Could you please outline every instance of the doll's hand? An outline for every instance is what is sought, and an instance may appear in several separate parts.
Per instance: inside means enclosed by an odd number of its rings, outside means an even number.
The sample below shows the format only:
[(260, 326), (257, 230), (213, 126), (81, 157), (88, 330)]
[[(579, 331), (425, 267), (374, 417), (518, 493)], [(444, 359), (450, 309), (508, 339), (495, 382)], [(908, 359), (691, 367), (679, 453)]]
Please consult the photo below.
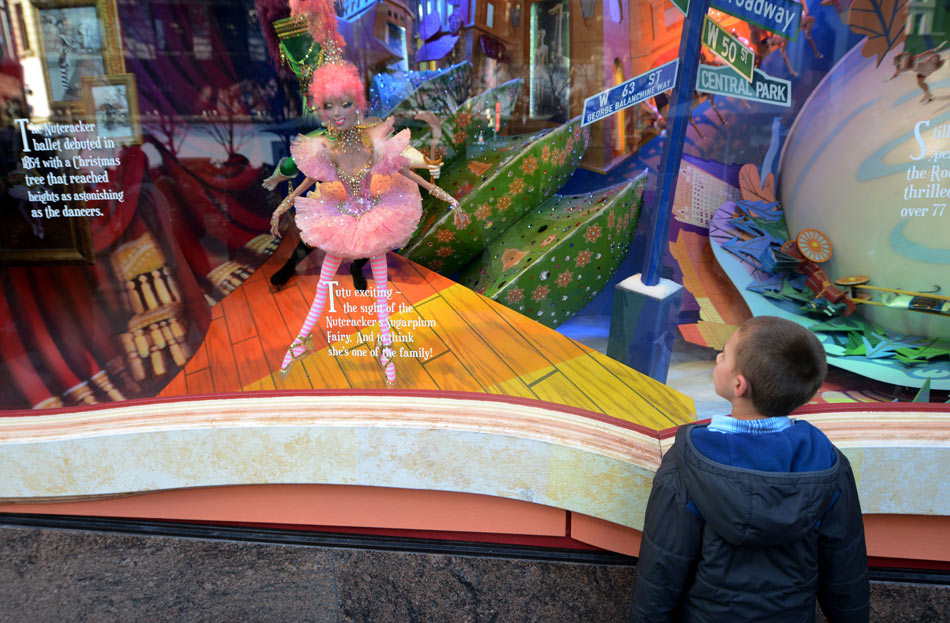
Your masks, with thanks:
[(462, 229), (468, 226), (471, 221), (471, 217), (461, 209), (460, 205), (457, 200), (453, 204), (453, 221), (457, 229)]
[(292, 202), (289, 198), (283, 200), (275, 211), (274, 211), (270, 220), (270, 233), (276, 238), (280, 238), (279, 225), (280, 218), (290, 207)]
[(432, 180), (436, 180), (439, 179), (441, 170), (441, 164), (427, 164), (426, 167), (429, 173)]
[(275, 190), (276, 186), (280, 183), (291, 178), (283, 175), (278, 172), (276, 172), (268, 177), (264, 179), (262, 183), (262, 187), (269, 191)]

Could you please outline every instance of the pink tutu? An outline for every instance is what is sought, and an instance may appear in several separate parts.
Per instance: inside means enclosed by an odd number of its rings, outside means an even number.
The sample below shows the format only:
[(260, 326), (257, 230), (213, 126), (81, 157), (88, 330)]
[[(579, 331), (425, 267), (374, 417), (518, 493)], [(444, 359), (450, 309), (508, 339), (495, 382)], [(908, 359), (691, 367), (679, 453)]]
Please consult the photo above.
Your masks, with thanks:
[(321, 182), (318, 196), (296, 198), (296, 221), (302, 239), (309, 245), (345, 259), (372, 258), (405, 245), (414, 232), (421, 217), (421, 198), (416, 184), (398, 172), (410, 164), (401, 154), (410, 141), (408, 129), (390, 137), (392, 119), (367, 130), (373, 146), (370, 169), (363, 180), (358, 196), (348, 194), (329, 156), (330, 144), (324, 137), (298, 137), (290, 148), (296, 165), (304, 174)]

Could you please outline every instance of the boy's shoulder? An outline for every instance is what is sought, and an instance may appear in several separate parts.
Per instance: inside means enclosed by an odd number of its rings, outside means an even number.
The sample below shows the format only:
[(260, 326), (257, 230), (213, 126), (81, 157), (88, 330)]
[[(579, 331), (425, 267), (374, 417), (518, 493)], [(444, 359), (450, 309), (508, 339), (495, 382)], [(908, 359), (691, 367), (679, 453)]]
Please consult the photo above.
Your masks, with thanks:
[(803, 472), (820, 471), (832, 467), (837, 461), (837, 451), (830, 439), (819, 429), (807, 421), (791, 419), (786, 426), (776, 430), (759, 430), (753, 433), (754, 426), (749, 426), (747, 430), (741, 427), (735, 432), (722, 432), (705, 425), (695, 425), (684, 431), (683, 442), (689, 435), (689, 443), (695, 451), (714, 462), (744, 469), (772, 472)]

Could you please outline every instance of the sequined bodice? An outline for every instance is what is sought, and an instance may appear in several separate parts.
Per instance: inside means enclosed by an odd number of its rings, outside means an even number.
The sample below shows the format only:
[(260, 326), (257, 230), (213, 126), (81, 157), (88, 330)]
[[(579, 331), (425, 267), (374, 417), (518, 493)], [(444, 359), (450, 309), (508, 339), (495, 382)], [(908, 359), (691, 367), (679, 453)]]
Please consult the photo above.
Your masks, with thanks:
[(371, 196), (372, 159), (362, 167), (351, 174), (346, 172), (334, 160), (337, 176), (342, 184), (348, 199), (339, 206), (340, 211), (358, 219), (377, 205), (378, 201)]

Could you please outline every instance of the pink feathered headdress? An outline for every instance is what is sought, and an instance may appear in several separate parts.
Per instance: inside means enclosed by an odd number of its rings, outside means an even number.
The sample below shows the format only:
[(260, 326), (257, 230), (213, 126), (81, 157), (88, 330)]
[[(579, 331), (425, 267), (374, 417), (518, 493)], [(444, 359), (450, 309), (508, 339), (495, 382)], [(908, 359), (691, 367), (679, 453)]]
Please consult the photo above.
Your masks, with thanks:
[(361, 111), (365, 112), (367, 105), (364, 86), (357, 68), (352, 64), (341, 59), (346, 44), (337, 27), (337, 20), (332, 0), (290, 0), (291, 14), (295, 16), (306, 15), (309, 19), (309, 29), (312, 37), (323, 49), (325, 61), (316, 68), (311, 76), (309, 90), (315, 108), (320, 108), (328, 96), (351, 96)]
[(336, 16), (332, 0), (290, 0), (289, 3), (292, 16), (306, 15), (310, 21), (310, 31), (314, 40), (324, 47), (328, 44), (335, 45), (341, 52), (345, 46), (345, 42), (337, 27)]

